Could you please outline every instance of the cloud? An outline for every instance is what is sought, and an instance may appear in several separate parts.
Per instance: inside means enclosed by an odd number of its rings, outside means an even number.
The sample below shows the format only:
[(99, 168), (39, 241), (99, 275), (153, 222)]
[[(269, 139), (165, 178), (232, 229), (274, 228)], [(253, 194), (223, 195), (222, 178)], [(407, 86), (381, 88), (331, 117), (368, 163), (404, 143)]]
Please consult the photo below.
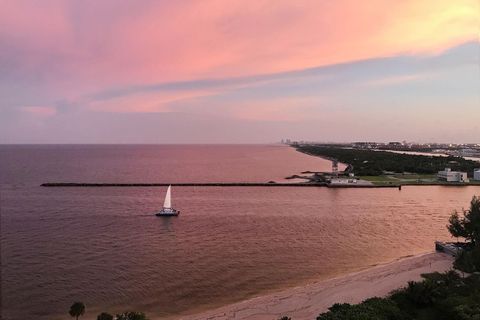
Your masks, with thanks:
[(366, 3), (353, 0), (343, 0), (332, 2), (310, 1), (260, 1), (256, 2), (207, 0), (202, 2), (122, 1), (108, 0), (97, 2), (56, 1), (46, 0), (39, 3), (23, 0), (10, 1), (5, 0), (1, 2), (0, 19), (1, 23), (0, 40), (2, 47), (2, 68), (22, 76), (50, 82), (66, 91), (85, 91), (100, 86), (118, 86), (142, 83), (182, 81), (203, 78), (234, 77), (287, 71), (405, 53), (431, 52), (478, 38), (478, 5), (477, 0), (450, 1), (446, 0), (404, 1), (373, 0)]
[(405, 75), (389, 77), (381, 79), (375, 80), (367, 81), (363, 84), (366, 86), (385, 86), (402, 84), (415, 82), (416, 81), (423, 80), (428, 78), (428, 74), (412, 74), (410, 75)]
[[(40, 3), (24, 0), (0, 0), (0, 110), (0, 133), (8, 126), (11, 139), (22, 132), (41, 137), (28, 126), (32, 117), (45, 124), (36, 128), (45, 131), (44, 139), (56, 139), (50, 133), (54, 127), (63, 128), (58, 119), (69, 122), (77, 117), (78, 125), (93, 131), (91, 126), (110, 114), (113, 121), (125, 122), (130, 116), (135, 126), (142, 126), (141, 121), (150, 122), (139, 114), (162, 113), (161, 120), (171, 113), (183, 118), (196, 117), (227, 120), (248, 127), (255, 123), (282, 123), (284, 129), (305, 133), (319, 123), (328, 128), (325, 118), (338, 125), (350, 123), (349, 134), (330, 130), (330, 134), (345, 137), (367, 131), (354, 129), (358, 119), (373, 124), (391, 119), (389, 112), (403, 121), (415, 109), (430, 115), (426, 122), (439, 120), (434, 111), (457, 108), (468, 117), (464, 125), (471, 127), (477, 111), (473, 107), (478, 101), (478, 20), (479, 4), (477, 0), (434, 0), (414, 1), (374, 0), (367, 2), (353, 0), (325, 1), (286, 1), (268, 0), (255, 2), (208, 0), (199, 2), (143, 1), (126, 0), (84, 1), (45, 0)], [(74, 140), (86, 135), (80, 130), (64, 134)], [(187, 139), (177, 131), (172, 131), (169, 141)], [(272, 132), (279, 132), (281, 127), (268, 125)], [(154, 131), (144, 131), (146, 141)], [(423, 137), (423, 129), (416, 129), (417, 136)], [(252, 136), (240, 130), (246, 139)], [(200, 135), (211, 137), (207, 130)], [(397, 114), (395, 107), (406, 112)], [(385, 133), (377, 131), (381, 139)]]
[(41, 117), (49, 117), (54, 116), (57, 112), (56, 113), (56, 108), (52, 107), (44, 106), (26, 106), (22, 108), (25, 112), (26, 112), (33, 115)]
[[(362, 100), (377, 97), (378, 101), (369, 101), (373, 106), (383, 100), (373, 87), (391, 87), (393, 91), (388, 91), (391, 98), (398, 97), (402, 91), (421, 97), (426, 94), (435, 100), (435, 90), (441, 85), (453, 88), (452, 84), (448, 84), (450, 78), (456, 74), (465, 81), (478, 65), (477, 53), (479, 46), (479, 42), (470, 42), (434, 55), (406, 55), (394, 57), (372, 59), (281, 73), (258, 75), (250, 77), (241, 77), (217, 79), (200, 79), (193, 81), (164, 83), (111, 89), (91, 95), (92, 105), (111, 106), (102, 110), (130, 112), (173, 111), (212, 114), (221, 114), (240, 118), (272, 120), (300, 119), (315, 118), (323, 111), (333, 112), (332, 105), (338, 108), (355, 107), (359, 101), (345, 101), (344, 95), (354, 94)], [(475, 86), (478, 82), (474, 78), (461, 85), (467, 90), (456, 95), (471, 97), (476, 93)], [(338, 101), (344, 101), (345, 106), (339, 106)], [(365, 88), (372, 87), (371, 91)]]
[(168, 106), (172, 103), (187, 100), (193, 98), (207, 97), (215, 94), (213, 90), (198, 90), (166, 91), (151, 92), (148, 88), (146, 91), (126, 94), (118, 94), (108, 99), (104, 98), (100, 99), (86, 100), (83, 102), (83, 106), (90, 111), (138, 113), (153, 112), (167, 112), (174, 111)]

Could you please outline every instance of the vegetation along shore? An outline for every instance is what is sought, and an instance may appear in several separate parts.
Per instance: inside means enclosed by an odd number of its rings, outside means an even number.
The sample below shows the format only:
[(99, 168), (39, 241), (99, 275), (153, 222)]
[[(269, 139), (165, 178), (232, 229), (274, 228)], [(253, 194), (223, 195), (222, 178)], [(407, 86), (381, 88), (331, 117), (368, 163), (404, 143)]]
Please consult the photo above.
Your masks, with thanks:
[(307, 144), (303, 145), (294, 145), (297, 151), (307, 154), (341, 162), (347, 165), (345, 173), (353, 173), (356, 177), (370, 182), (376, 185), (450, 185), (454, 186), (475, 185), (480, 185), (480, 181), (475, 181), (471, 179), (467, 182), (458, 183), (442, 181), (438, 180), (436, 174), (440, 171), (446, 168), (450, 168), (455, 171), (463, 171), (468, 173), (469, 177), (472, 177), (474, 170), (480, 167), (480, 163), (475, 161), (453, 156), (443, 157), (395, 153), (384, 151), (348, 148), (332, 145), (320, 145)]

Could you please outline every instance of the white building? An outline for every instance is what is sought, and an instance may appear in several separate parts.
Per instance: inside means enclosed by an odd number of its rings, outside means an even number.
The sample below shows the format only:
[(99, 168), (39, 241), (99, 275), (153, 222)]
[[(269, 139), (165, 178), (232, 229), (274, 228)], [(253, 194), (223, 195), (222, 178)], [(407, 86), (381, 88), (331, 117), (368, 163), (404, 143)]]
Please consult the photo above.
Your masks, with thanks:
[(477, 181), (480, 181), (480, 167), (479, 169), (475, 169), (474, 172), (474, 174), (473, 179)]
[(437, 177), (439, 180), (449, 182), (469, 182), (469, 180), (466, 172), (453, 171), (449, 168), (444, 169), (446, 170), (440, 171), (438, 172)]

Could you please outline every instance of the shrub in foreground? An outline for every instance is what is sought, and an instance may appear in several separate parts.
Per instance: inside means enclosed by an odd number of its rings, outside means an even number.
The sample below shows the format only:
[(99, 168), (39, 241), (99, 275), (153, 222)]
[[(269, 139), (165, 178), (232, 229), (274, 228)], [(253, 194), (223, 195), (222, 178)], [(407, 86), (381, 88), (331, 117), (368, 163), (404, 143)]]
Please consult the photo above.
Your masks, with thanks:
[(103, 312), (97, 316), (97, 320), (112, 320), (114, 319), (113, 315), (112, 315), (108, 313)]
[(445, 273), (435, 273), (423, 275), (424, 279), (422, 282), (412, 282), (405, 288), (395, 291), (387, 298), (373, 298), (356, 305), (344, 304), (336, 304), (331, 307), (328, 312), (318, 315), (317, 320), (411, 320), (415, 319), (430, 320), (480, 320), (480, 275), (476, 274), (463, 278), (453, 271)]
[(409, 319), (405, 313), (401, 310), (395, 302), (389, 299), (379, 298), (371, 298), (360, 304), (355, 305), (351, 305), (347, 303), (339, 304), (335, 304), (331, 307), (330, 307), (328, 312), (321, 314), (317, 317), (317, 320), (344, 320), (342, 319), (357, 320), (405, 320)]
[(124, 313), (116, 315), (116, 320), (148, 320), (148, 319), (144, 313), (140, 312), (124, 312)]

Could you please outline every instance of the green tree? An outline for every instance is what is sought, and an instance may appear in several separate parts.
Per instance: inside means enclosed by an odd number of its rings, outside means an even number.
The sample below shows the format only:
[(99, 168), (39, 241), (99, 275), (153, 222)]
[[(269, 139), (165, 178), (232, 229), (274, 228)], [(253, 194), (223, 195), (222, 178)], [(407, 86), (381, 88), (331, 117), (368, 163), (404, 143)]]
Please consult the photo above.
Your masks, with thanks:
[(319, 320), (401, 320), (408, 319), (407, 315), (401, 310), (395, 302), (389, 299), (379, 298), (370, 298), (359, 304), (355, 305), (351, 305), (347, 303), (335, 304), (329, 308), (329, 311), (321, 314), (315, 319)]
[(416, 282), (410, 281), (405, 291), (406, 296), (410, 301), (416, 305), (421, 307), (426, 306), (433, 305), (441, 295), (440, 287), (436, 281), (432, 281), (429, 279), (427, 279), (422, 282)]
[(124, 312), (124, 313), (116, 315), (116, 320), (148, 320), (148, 319), (144, 313), (140, 312)]
[(466, 238), (467, 236), (465, 229), (463, 225), (462, 220), (459, 215), (457, 211), (454, 211), (450, 217), (449, 219), (449, 223), (447, 227), (449, 231), (452, 236), (457, 238), (461, 237)]
[(97, 316), (97, 320), (112, 320), (114, 319), (113, 315), (112, 315), (108, 313), (103, 312)]
[(85, 311), (85, 305), (81, 302), (74, 302), (71, 306), (69, 312), (70, 316), (73, 317), (74, 317), (78, 320), (79, 316), (80, 316), (84, 315)]
[(471, 249), (462, 251), (460, 255), (457, 258), (454, 263), (455, 268), (469, 273), (476, 272), (480, 271), (480, 244)]
[(463, 218), (455, 211), (451, 216), (449, 220), (449, 224), (447, 227), (452, 236), (457, 237), (462, 237), (469, 241), (474, 246), (480, 245), (480, 198), (475, 196), (474, 196), (471, 201), (469, 210), (463, 210)]

